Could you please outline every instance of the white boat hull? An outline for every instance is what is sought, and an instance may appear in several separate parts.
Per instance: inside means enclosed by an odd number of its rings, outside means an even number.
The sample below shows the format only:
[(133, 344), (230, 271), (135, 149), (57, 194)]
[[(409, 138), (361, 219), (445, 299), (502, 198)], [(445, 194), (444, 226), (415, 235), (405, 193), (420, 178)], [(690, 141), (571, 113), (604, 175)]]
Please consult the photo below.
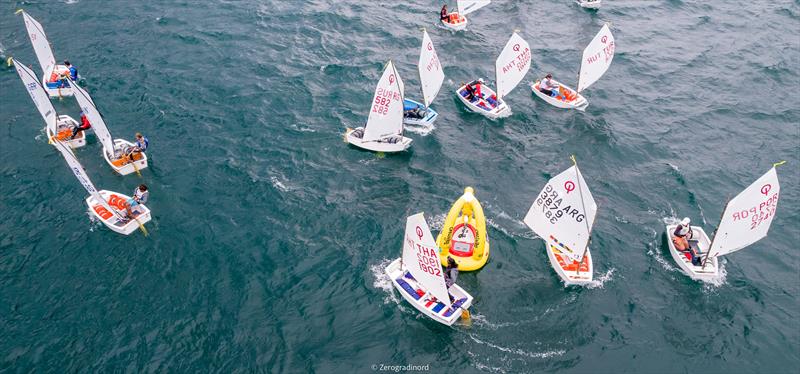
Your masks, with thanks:
[(345, 137), (348, 143), (360, 148), (376, 152), (382, 152), (386, 153), (401, 152), (409, 148), (412, 142), (412, 139), (398, 135), (374, 141), (365, 141), (357, 135), (359, 131), (363, 134), (364, 127), (360, 127), (355, 129), (347, 129)]
[(574, 285), (580, 286), (588, 284), (593, 281), (593, 263), (590, 250), (587, 248), (586, 253), (580, 264), (570, 259), (561, 253), (558, 249), (558, 245), (551, 241), (546, 241), (546, 250), (552, 267), (567, 286)]
[[(715, 257), (708, 260), (705, 267), (693, 265), (690, 259), (684, 253), (677, 250), (672, 241), (672, 235), (678, 225), (666, 225), (667, 235), (667, 241), (670, 253), (682, 271), (694, 280), (707, 281), (713, 282), (719, 278), (719, 274), (718, 259)], [(693, 234), (693, 238), (689, 240), (691, 246), (699, 251), (702, 258), (709, 251), (711, 242), (708, 236), (703, 229), (697, 226), (691, 226)]]
[[(138, 229), (140, 224), (143, 225), (151, 220), (150, 210), (145, 205), (139, 204), (131, 208), (133, 214), (135, 219), (125, 220), (121, 220), (114, 214), (106, 210), (93, 196), (89, 196), (85, 200), (91, 214), (102, 222), (107, 227), (113, 231), (125, 235), (129, 235)], [(126, 216), (125, 208), (123, 204), (128, 201), (131, 197), (114, 191), (100, 190), (99, 193), (111, 207), (121, 213), (122, 216)]]
[(133, 147), (134, 144), (123, 139), (114, 139), (115, 155), (109, 155), (104, 148), (102, 153), (107, 163), (111, 166), (113, 170), (121, 175), (127, 175), (146, 168), (148, 167), (147, 157), (145, 152), (140, 152), (141, 158), (133, 162), (126, 160), (118, 159), (116, 155), (124, 156), (123, 151), (129, 147)]
[(462, 311), (468, 309), (471, 305), (473, 297), (456, 284), (452, 285), (448, 290), (456, 302), (460, 301), (460, 305), (449, 308), (445, 307), (443, 303), (438, 302), (430, 295), (412, 278), (408, 272), (401, 268), (401, 260), (399, 257), (386, 267), (385, 272), (392, 282), (393, 285), (405, 300), (421, 312), (436, 321), (449, 326), (461, 317)]
[(48, 94), (52, 98), (73, 96), (73, 92), (69, 82), (65, 80), (56, 79), (55, 81), (52, 79), (54, 74), (57, 76), (64, 74), (69, 74), (68, 68), (64, 65), (56, 65), (53, 72), (45, 73), (42, 79), (42, 84)]
[(458, 20), (455, 22), (445, 22), (444, 20), (440, 20), (441, 24), (446, 28), (455, 31), (460, 31), (466, 29), (467, 24), (468, 22), (466, 16), (461, 16), (456, 12), (452, 12), (448, 14), (451, 18), (451, 19), (455, 16)]
[(578, 3), (580, 6), (586, 9), (595, 9), (595, 10), (600, 8), (602, 4), (602, 0), (579, 0)]
[[(73, 127), (78, 126), (78, 122), (70, 116), (64, 115), (59, 115), (57, 119), (57, 124), (56, 124), (58, 135), (59, 135), (58, 140), (74, 149), (82, 147), (86, 145), (86, 130), (79, 132), (74, 139), (70, 139)], [(47, 132), (48, 139), (52, 139), (57, 135), (48, 129)]]
[(481, 114), (491, 119), (496, 119), (510, 115), (510, 107), (501, 99), (496, 101), (494, 106), (485, 99), (496, 95), (494, 90), (484, 85), (481, 86), (481, 90), (482, 98), (473, 98), (473, 102), (466, 98), (466, 93), (465, 89), (466, 85), (462, 85), (455, 92), (458, 97), (470, 111)]
[(421, 127), (428, 129), (432, 127), (434, 122), (438, 117), (438, 113), (433, 109), (429, 107), (425, 110), (423, 104), (413, 100), (409, 99), (404, 99), (404, 109), (409, 108), (417, 107), (421, 109), (426, 111), (424, 118), (416, 118), (404, 117), (403, 121), (404, 125), (407, 125)]
[(574, 100), (567, 100), (565, 99), (561, 100), (555, 97), (550, 96), (540, 91), (539, 88), (540, 81), (538, 80), (531, 85), (531, 89), (534, 94), (551, 105), (561, 108), (570, 109), (576, 109), (580, 111), (584, 111), (588, 105), (588, 101), (581, 94), (565, 85), (553, 80), (552, 81), (576, 96)]

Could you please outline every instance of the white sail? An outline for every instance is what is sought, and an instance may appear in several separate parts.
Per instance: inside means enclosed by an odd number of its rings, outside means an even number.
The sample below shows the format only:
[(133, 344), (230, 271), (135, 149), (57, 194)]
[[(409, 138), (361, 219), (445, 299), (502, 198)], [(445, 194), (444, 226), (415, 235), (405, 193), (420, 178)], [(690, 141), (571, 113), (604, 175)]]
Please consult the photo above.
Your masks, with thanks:
[(774, 167), (727, 203), (719, 226), (714, 236), (709, 254), (709, 258), (728, 254), (744, 248), (766, 236), (776, 213), (780, 189), (776, 170)]
[(423, 31), (422, 45), (418, 65), (424, 103), (425, 107), (429, 106), (437, 95), (443, 83), (445, 76), (439, 59), (435, 49), (427, 31)]
[(371, 106), (370, 112), (367, 123), (364, 130), (363, 141), (375, 141), (391, 135), (402, 135), (403, 107), (403, 91), (400, 80), (393, 63), (389, 61), (376, 87)]
[(597, 211), (597, 206), (577, 166), (573, 166), (551, 179), (537, 197), (523, 220), (536, 234), (549, 243), (557, 242), (557, 246), (561, 252), (571, 259), (580, 262), (588, 245), (590, 235)]
[(582, 91), (598, 80), (608, 69), (613, 59), (615, 50), (615, 43), (614, 38), (610, 31), (606, 23), (584, 50), (583, 55), (577, 90)]
[(45, 76), (49, 75), (55, 67), (55, 59), (44, 31), (40, 23), (38, 22), (26, 12), (22, 11), (25, 25), (38, 60)]
[(450, 304), (449, 294), (446, 286), (444, 274), (440, 262), (438, 249), (422, 212), (407, 218), (404, 240), (402, 258), (403, 268), (409, 271), (412, 275), (425, 289), (429, 293), (449, 308)]
[(94, 131), (104, 148), (106, 152), (113, 156), (115, 155), (113, 139), (100, 113), (94, 104), (88, 93), (75, 82), (70, 81), (70, 85), (81, 109), (89, 121)]
[(514, 32), (498, 57), (496, 61), (497, 97), (499, 99), (512, 91), (522, 80), (530, 68), (531, 62), (531, 51), (528, 43), (515, 32)]
[(19, 61), (14, 60), (14, 64), (16, 70), (32, 100), (42, 116), (50, 133), (56, 134), (57, 124), (57, 114), (50, 100), (49, 96), (42, 86), (40, 81), (32, 70)]
[(458, 11), (460, 15), (464, 16), (477, 10), (491, 3), (491, 0), (457, 0)]
[(55, 140), (54, 143), (55, 147), (59, 150), (73, 173), (89, 194), (104, 207), (107, 211), (111, 212), (119, 218), (123, 217), (115, 210), (108, 205), (108, 204), (99, 193), (89, 178), (84, 169), (73, 153), (71, 149), (60, 141)]

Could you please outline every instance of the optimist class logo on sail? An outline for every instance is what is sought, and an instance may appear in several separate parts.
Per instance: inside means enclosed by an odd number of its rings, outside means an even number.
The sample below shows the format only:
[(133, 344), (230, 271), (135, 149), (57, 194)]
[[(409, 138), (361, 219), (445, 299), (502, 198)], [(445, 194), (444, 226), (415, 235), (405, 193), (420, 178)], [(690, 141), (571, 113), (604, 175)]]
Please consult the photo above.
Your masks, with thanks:
[[(389, 105), (394, 101), (400, 101), (400, 96), (399, 92), (381, 87), (376, 92), (375, 100), (372, 107), (372, 112), (379, 113), (377, 114), (385, 115), (388, 113)], [(388, 80), (390, 85), (393, 85), (396, 79), (395, 75), (391, 74)]]

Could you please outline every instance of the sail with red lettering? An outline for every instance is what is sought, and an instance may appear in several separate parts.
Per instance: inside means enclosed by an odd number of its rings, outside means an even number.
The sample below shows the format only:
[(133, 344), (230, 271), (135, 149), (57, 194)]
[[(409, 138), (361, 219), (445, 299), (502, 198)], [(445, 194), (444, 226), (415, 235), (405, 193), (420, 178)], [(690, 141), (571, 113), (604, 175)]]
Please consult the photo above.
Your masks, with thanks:
[(615, 50), (615, 43), (614, 38), (609, 29), (608, 24), (605, 24), (589, 44), (584, 50), (578, 84), (577, 91), (580, 92), (587, 88), (598, 80), (608, 69), (613, 59)]
[(402, 262), (403, 268), (409, 271), (414, 278), (423, 286), (426, 291), (441, 302), (445, 304), (446, 308), (450, 308), (450, 300), (443, 272), (440, 261), (437, 247), (423, 213), (418, 213), (407, 218), (403, 247)]
[(437, 95), (443, 83), (445, 76), (437, 54), (432, 42), (427, 32), (423, 29), (423, 34), (421, 50), (418, 64), (418, 68), (422, 90), (423, 98), (425, 107), (429, 106)]
[(719, 226), (714, 236), (709, 253), (709, 258), (720, 256), (740, 250), (752, 244), (766, 236), (776, 213), (779, 198), (780, 187), (775, 166), (727, 203)]
[(61, 153), (68, 165), (70, 169), (78, 180), (90, 195), (98, 202), (109, 212), (111, 212), (119, 218), (123, 218), (117, 211), (109, 206), (106, 200), (102, 197), (89, 178), (85, 171), (85, 170), (75, 156), (71, 149), (66, 145), (58, 140), (54, 140), (54, 145)]
[(597, 210), (597, 206), (589, 189), (578, 167), (574, 165), (551, 179), (536, 198), (524, 219), (525, 224), (531, 228), (534, 232), (548, 243), (558, 243), (559, 251), (574, 261), (581, 262), (588, 244)]
[(477, 10), (491, 3), (491, 0), (457, 0), (458, 11), (460, 15), (464, 16)]
[(520, 36), (515, 31), (498, 57), (496, 63), (497, 97), (499, 99), (512, 91), (522, 80), (530, 68), (531, 64), (531, 51), (528, 43)]
[(14, 65), (18, 74), (31, 98), (37, 108), (45, 121), (47, 128), (51, 134), (56, 134), (57, 122), (57, 114), (50, 100), (49, 96), (42, 86), (39, 80), (31, 69), (27, 67), (21, 62), (14, 60)]
[(364, 130), (363, 141), (375, 141), (389, 136), (398, 135), (402, 135), (403, 125), (403, 87), (398, 74), (391, 59), (386, 66), (382, 76), (379, 81), (376, 87), (367, 123)]
[(35, 53), (42, 69), (44, 75), (48, 75), (52, 72), (56, 65), (54, 56), (41, 24), (32, 17), (26, 11), (21, 11), (23, 15), (25, 25)]

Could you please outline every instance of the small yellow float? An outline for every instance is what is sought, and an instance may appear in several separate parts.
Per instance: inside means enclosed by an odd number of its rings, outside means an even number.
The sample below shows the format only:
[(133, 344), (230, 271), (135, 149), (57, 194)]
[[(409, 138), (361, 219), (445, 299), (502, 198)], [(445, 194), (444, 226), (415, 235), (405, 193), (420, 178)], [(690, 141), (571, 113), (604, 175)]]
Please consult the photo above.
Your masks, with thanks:
[(452, 256), (457, 263), (459, 271), (473, 271), (482, 268), (488, 260), (490, 247), (488, 242), (484, 212), (480, 204), (474, 195), (473, 187), (466, 187), (463, 195), (454, 203), (445, 220), (442, 230), (437, 238), (437, 244), (440, 249), (440, 261), (446, 266), (448, 256)]

